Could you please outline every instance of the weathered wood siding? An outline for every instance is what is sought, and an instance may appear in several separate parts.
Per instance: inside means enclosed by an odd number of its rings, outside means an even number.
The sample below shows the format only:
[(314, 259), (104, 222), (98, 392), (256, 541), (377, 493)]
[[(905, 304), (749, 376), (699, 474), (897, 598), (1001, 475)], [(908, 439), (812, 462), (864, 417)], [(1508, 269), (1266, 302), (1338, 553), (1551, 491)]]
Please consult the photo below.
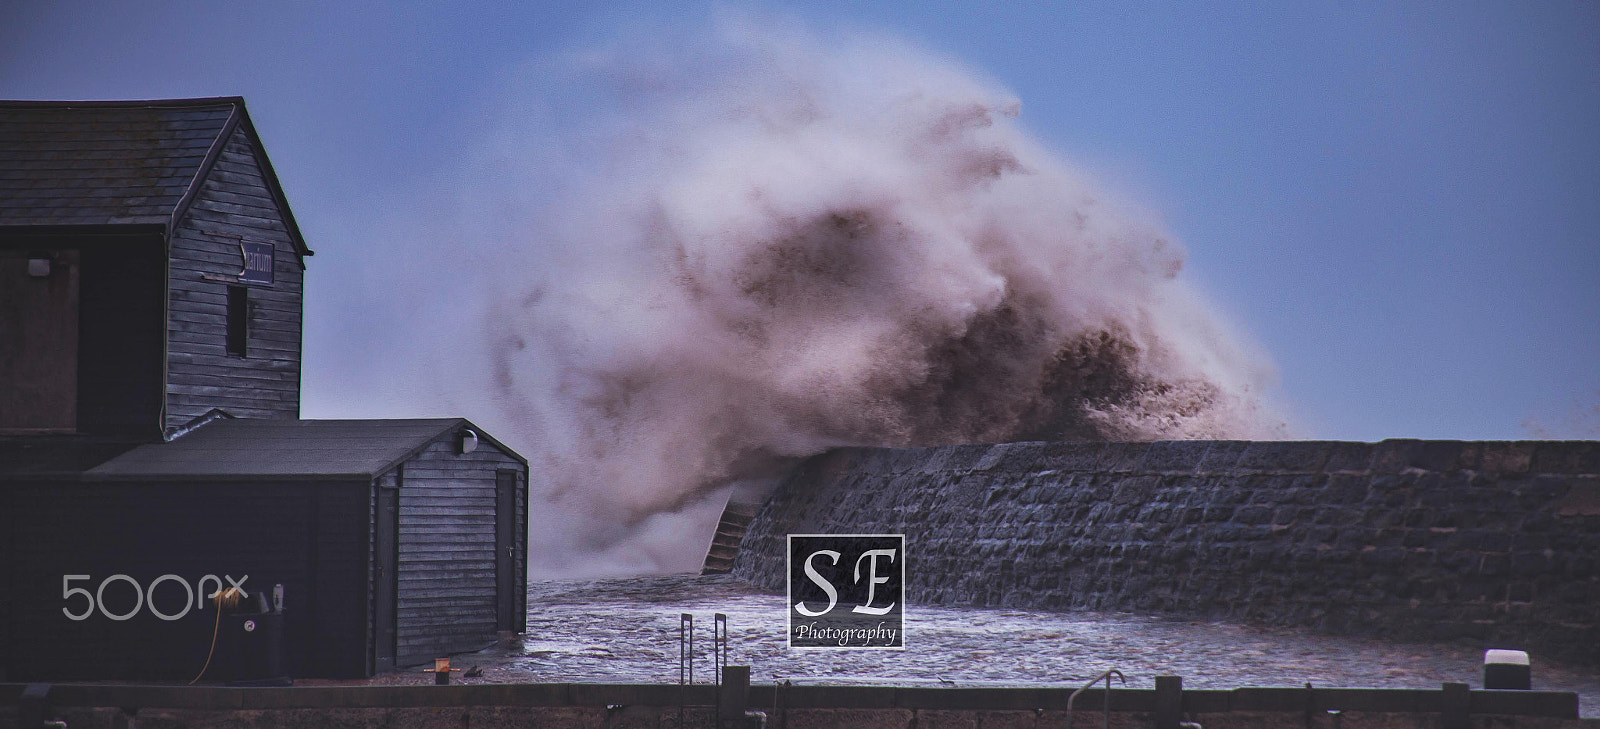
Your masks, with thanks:
[(455, 652), (480, 648), (495, 639), (497, 631), (495, 548), (496, 471), (514, 468), (519, 474), (516, 552), (519, 591), (526, 590), (526, 468), (518, 461), (485, 441), (472, 454), (456, 455), (453, 436), (439, 440), (403, 464), (400, 497), (399, 530), (397, 665), (404, 666), (423, 662)]
[[(175, 428), (215, 407), (242, 418), (296, 418), (299, 413), (303, 270), (280, 209), (264, 179), (248, 130), (242, 125), (233, 132), (186, 215), (171, 236), (166, 405), (165, 427)], [(232, 279), (243, 268), (239, 240), (272, 243), (275, 249), (274, 284), (249, 286), (252, 308), (246, 357), (229, 356), (226, 350), (228, 281), (206, 278)]]
[(379, 556), (377, 552), (379, 505), (378, 493), (380, 488), (398, 488), (400, 475), (404, 467), (399, 467), (374, 479), (367, 492), (367, 526), (365, 532), (366, 577), (365, 628), (367, 675), (376, 673), (375, 660), (378, 654), (378, 644), (382, 637), (378, 633), (378, 590), (383, 589), (379, 576)]
[(514, 466), (518, 472), (516, 495), (517, 516), (515, 522), (514, 572), (516, 576), (515, 616), (509, 629), (518, 634), (523, 634), (527, 632), (528, 594), (528, 552), (529, 484), (530, 472), (528, 468), (519, 463)]

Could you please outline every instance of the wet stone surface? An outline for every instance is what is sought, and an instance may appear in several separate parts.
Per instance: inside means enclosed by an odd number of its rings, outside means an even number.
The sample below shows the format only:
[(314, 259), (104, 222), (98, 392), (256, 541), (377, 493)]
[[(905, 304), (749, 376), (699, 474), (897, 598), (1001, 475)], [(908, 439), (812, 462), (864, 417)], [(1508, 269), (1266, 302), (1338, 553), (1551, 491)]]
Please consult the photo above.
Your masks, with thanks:
[(915, 565), (906, 576), (912, 603), (1045, 611), (1072, 610), (1194, 616), (1282, 626), (1317, 626), (1333, 632), (1398, 640), (1521, 648), (1550, 659), (1594, 666), (1600, 645), (1600, 441), (1536, 442), (1385, 441), (1377, 444), (1304, 441), (1187, 441), (1146, 443), (1045, 442), (899, 449), (845, 448), (810, 458), (795, 467), (759, 509), (733, 558), (732, 574), (764, 588), (783, 588), (788, 534), (808, 532), (903, 534)]
[[(1454, 680), (1481, 687), (1483, 652), (1458, 645), (1412, 644), (1324, 635), (1308, 631), (1173, 620), (1118, 613), (1067, 613), (909, 606), (905, 651), (790, 650), (785, 647), (785, 599), (729, 576), (683, 576), (535, 583), (530, 588), (528, 632), (521, 641), (455, 659), (458, 666), (483, 664), (489, 681), (566, 682), (678, 682), (680, 615), (685, 612), (695, 615), (695, 682), (711, 681), (712, 616), (719, 611), (729, 616), (731, 664), (750, 666), (753, 683), (770, 683), (995, 686), (1077, 685), (1109, 668), (1126, 674), (1129, 688), (1153, 688), (1155, 675), (1182, 675), (1186, 688), (1228, 689), (1245, 686), (1431, 688)], [(1595, 671), (1558, 666), (1534, 655), (1534, 689), (1578, 691), (1584, 716), (1600, 716), (1600, 678)]]

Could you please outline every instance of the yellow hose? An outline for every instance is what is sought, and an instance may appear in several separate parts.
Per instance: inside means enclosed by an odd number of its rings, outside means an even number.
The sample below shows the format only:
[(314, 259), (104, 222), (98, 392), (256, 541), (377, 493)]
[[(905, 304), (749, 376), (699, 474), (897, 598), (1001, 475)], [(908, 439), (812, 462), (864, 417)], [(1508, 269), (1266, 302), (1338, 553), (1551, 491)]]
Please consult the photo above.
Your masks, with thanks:
[(219, 633), (221, 614), (223, 607), (233, 607), (239, 603), (239, 590), (235, 587), (230, 587), (225, 590), (214, 593), (214, 602), (217, 615), (211, 644), (206, 661), (200, 672), (188, 685), (193, 685), (203, 677), (212, 659)]

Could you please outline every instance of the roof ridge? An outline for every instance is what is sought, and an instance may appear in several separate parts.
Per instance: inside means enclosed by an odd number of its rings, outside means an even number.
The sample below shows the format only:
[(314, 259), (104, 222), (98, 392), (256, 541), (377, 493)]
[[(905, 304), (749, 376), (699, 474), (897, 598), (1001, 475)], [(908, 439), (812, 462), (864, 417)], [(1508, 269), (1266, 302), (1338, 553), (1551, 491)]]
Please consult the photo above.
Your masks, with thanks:
[(384, 420), (360, 419), (316, 428), (317, 421), (293, 419), (240, 419), (220, 419), (186, 437), (167, 442), (143, 444), (83, 473), (86, 480), (115, 480), (159, 477), (184, 479), (233, 478), (288, 479), (323, 477), (379, 476), (441, 442), (450, 443), (462, 427), (471, 427), (483, 441), (525, 467), (528, 459), (490, 437), (465, 418), (423, 418), (399, 420), (408, 427), (392, 428)]
[[(313, 252), (307, 245), (269, 155), (241, 95), (174, 99), (134, 100), (0, 100), (0, 156), (7, 157), (7, 177), (0, 181), (0, 193), (12, 203), (0, 211), (0, 225), (9, 230), (22, 226), (71, 224), (94, 225), (162, 224), (170, 237), (200, 197), (232, 140), (238, 139), (245, 147), (285, 229), (300, 268)], [(109, 144), (108, 150), (97, 149), (96, 144)]]
[(16, 100), (0, 99), (0, 106), (15, 107), (68, 108), (83, 107), (142, 108), (152, 108), (200, 106), (242, 105), (244, 100), (242, 96), (219, 96), (215, 97), (203, 97), (168, 99), (130, 100)]
[(444, 417), (431, 417), (363, 418), (236, 418), (235, 422), (242, 424), (261, 425), (279, 425), (288, 426), (296, 424), (315, 423), (329, 424), (334, 423), (405, 423), (440, 422), (466, 420), (463, 416), (446, 416)]

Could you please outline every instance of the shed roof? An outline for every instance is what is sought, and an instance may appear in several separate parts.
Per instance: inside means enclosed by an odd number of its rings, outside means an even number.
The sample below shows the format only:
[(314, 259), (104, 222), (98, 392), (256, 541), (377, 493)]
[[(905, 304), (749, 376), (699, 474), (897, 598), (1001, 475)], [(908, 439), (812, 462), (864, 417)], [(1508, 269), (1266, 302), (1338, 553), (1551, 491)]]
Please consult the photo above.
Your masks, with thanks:
[(491, 440), (464, 418), (437, 419), (351, 420), (217, 419), (171, 442), (143, 445), (86, 472), (86, 478), (211, 477), (288, 478), (374, 476), (387, 472), (441, 437), (462, 427), (470, 427), (485, 440), (521, 461), (515, 453)]
[(299, 255), (309, 255), (270, 164), (262, 150), (240, 96), (150, 101), (0, 101), (0, 227), (158, 224), (171, 226), (179, 220), (234, 130), (243, 124), (257, 149), (265, 181), (276, 198)]
[(18, 436), (0, 436), (0, 481), (40, 478), (74, 477), (89, 469), (138, 446), (142, 441), (125, 438), (72, 435), (22, 435)]

